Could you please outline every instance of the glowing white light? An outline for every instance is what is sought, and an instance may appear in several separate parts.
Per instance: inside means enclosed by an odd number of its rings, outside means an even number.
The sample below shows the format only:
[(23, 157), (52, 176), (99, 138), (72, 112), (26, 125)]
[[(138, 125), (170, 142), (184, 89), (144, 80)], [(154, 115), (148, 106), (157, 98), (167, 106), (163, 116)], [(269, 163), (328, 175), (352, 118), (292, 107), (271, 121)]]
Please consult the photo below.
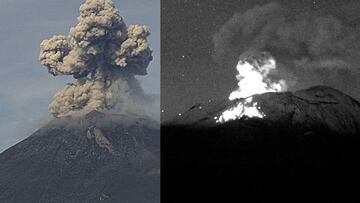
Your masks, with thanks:
[(266, 116), (265, 114), (259, 111), (259, 108), (257, 102), (252, 101), (253, 97), (249, 97), (244, 100), (240, 101), (236, 106), (224, 111), (219, 117), (214, 117), (217, 123), (223, 123), (228, 121), (235, 120), (241, 118), (245, 116), (251, 118), (255, 117), (262, 118)]
[(233, 107), (224, 111), (219, 117), (214, 117), (217, 123), (223, 123), (229, 121), (238, 119), (246, 116), (250, 118), (256, 117), (261, 119), (267, 115), (259, 110), (261, 109), (257, 102), (252, 102), (253, 98), (252, 95), (258, 94), (262, 94), (268, 92), (275, 92), (286, 91), (287, 88), (285, 80), (273, 81), (268, 77), (269, 71), (276, 69), (276, 63), (275, 59), (270, 56), (263, 58), (257, 58), (254, 60), (239, 60), (237, 66), (238, 74), (236, 77), (238, 80), (238, 89), (234, 91), (230, 94), (229, 99), (230, 100), (245, 98), (241, 100)]
[(238, 70), (238, 74), (236, 77), (238, 80), (238, 89), (232, 92), (229, 97), (230, 100), (249, 97), (255, 94), (261, 94), (267, 92), (277, 92), (284, 91), (287, 89), (285, 81), (281, 80), (277, 82), (273, 82), (268, 78), (268, 74), (269, 74), (271, 70), (276, 69), (276, 61), (272, 58), (262, 61), (264, 64), (259, 64), (256, 60), (252, 63), (246, 61), (240, 60), (237, 65), (236, 69)]

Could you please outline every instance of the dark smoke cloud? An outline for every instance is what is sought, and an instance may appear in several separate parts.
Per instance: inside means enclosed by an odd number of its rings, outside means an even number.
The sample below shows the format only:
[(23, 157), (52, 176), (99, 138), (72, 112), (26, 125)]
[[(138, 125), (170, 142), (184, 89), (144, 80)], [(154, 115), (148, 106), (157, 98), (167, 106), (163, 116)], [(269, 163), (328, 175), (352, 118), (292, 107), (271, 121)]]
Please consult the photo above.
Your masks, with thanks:
[(139, 107), (143, 101), (136, 101), (142, 99), (142, 90), (138, 82), (135, 78), (135, 75), (146, 75), (148, 66), (152, 58), (152, 52), (147, 41), (150, 31), (146, 26), (136, 25), (126, 26), (122, 16), (111, 0), (87, 0), (80, 8), (80, 14), (77, 25), (71, 28), (69, 36), (57, 35), (48, 40), (44, 40), (41, 44), (40, 62), (48, 68), (49, 73), (55, 76), (60, 75), (72, 75), (78, 82), (66, 85), (64, 89), (60, 91), (55, 95), (54, 99), (49, 108), (51, 113), (55, 116), (61, 116), (80, 111), (103, 110), (116, 109), (122, 111), (130, 111)]
[[(263, 51), (271, 53), (277, 61), (278, 66), (278, 70), (272, 73), (272, 77), (286, 79), (290, 90), (294, 90), (303, 88), (314, 85), (326, 85), (331, 86), (360, 99), (360, 27), (358, 23), (360, 15), (354, 12), (350, 13), (352, 6), (345, 6), (337, 10), (338, 12), (328, 12), (316, 13), (310, 10), (300, 9), (296, 12), (278, 3), (269, 3), (269, 4), (258, 6), (244, 12), (235, 13), (232, 18), (228, 20), (214, 36), (214, 42), (215, 50), (214, 59), (222, 66), (227, 68), (235, 66), (239, 56), (248, 53)], [(344, 12), (349, 10), (349, 14)]]

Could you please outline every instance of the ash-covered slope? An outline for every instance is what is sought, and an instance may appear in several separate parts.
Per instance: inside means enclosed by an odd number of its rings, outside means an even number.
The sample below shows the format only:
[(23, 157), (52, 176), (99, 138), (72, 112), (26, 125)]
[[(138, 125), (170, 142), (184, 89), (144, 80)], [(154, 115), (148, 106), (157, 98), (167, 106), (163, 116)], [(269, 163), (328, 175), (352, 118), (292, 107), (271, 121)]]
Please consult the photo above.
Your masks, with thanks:
[[(261, 122), (274, 123), (272, 122), (281, 123), (285, 125), (301, 127), (304, 130), (310, 130), (318, 128), (329, 130), (336, 133), (347, 134), (351, 134), (360, 133), (360, 103), (346, 94), (332, 88), (324, 86), (316, 86), (305, 90), (301, 90), (293, 93), (289, 92), (279, 93), (267, 93), (253, 96), (253, 102), (257, 102), (261, 112), (266, 115)], [(261, 120), (259, 119), (251, 119), (246, 117), (224, 124), (216, 123), (215, 118), (220, 116), (223, 111), (232, 107), (243, 100), (236, 100), (230, 101), (226, 100), (207, 106), (203, 106), (199, 104), (192, 107), (181, 115), (165, 125), (184, 125), (194, 127), (212, 127), (231, 124), (235, 125), (248, 120)]]
[(23, 141), (0, 154), (0, 202), (160, 202), (160, 163), (159, 152), (160, 148), (159, 125), (150, 119), (133, 115), (106, 114), (94, 111), (83, 117), (78, 118), (69, 116), (55, 119)]

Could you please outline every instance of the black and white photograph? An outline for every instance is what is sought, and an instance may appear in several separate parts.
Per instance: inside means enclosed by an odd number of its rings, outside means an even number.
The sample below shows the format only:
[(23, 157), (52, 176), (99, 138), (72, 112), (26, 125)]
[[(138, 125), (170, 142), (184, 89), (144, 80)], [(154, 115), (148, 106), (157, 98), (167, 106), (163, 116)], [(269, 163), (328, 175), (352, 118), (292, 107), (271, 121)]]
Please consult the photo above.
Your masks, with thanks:
[(277, 202), (282, 200), (286, 202), (358, 202), (359, 198), (356, 194), (358, 184), (360, 167), (360, 79), (360, 1), (316, 0), (231, 0), (224, 1), (180, 0), (176, 1), (164, 0), (161, 5), (162, 26), (161, 33), (162, 44), (161, 73), (161, 116), (162, 176), (164, 199), (168, 202), (192, 202), (196, 196), (198, 202)]

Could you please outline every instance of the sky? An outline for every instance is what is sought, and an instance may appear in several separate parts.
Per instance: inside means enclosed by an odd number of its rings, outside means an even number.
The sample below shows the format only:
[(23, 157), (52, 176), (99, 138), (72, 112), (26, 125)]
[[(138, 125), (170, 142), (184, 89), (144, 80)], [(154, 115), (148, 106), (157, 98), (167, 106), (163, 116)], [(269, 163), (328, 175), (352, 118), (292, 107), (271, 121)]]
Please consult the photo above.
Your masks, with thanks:
[[(66, 83), (74, 81), (71, 76), (62, 76), (54, 77), (47, 73), (47, 68), (40, 64), (39, 59), (40, 43), (45, 39), (57, 34), (67, 35), (71, 27), (77, 24), (76, 18), (79, 14), (78, 8), (85, 0), (28, 0), (24, 1), (6, 0), (0, 0), (0, 7), (0, 126), (0, 152), (25, 138), (52, 118), (49, 114), (48, 107), (56, 91), (62, 89)], [(119, 9), (127, 24), (143, 24), (150, 27), (151, 33), (148, 39), (153, 51), (154, 59), (148, 68), (148, 76), (143, 76), (138, 78), (146, 93), (160, 95), (160, 0), (113, 0), (115, 4)]]
[[(236, 63), (241, 52), (235, 52), (232, 56), (226, 55), (222, 56), (225, 62), (219, 63), (219, 59), (215, 59), (216, 51), (214, 45), (214, 35), (237, 13), (242, 14), (251, 9), (257, 6), (263, 6), (267, 4), (277, 2), (286, 8), (286, 15), (291, 16), (299, 16), (304, 10), (308, 10), (315, 15), (326, 15), (335, 13), (335, 15), (343, 20), (345, 19), (344, 27), (352, 29), (359, 25), (360, 19), (358, 12), (360, 5), (358, 1), (346, 0), (226, 0), (164, 0), (162, 2), (161, 25), (162, 44), (161, 63), (162, 67), (161, 82), (161, 117), (162, 121), (169, 120), (190, 108), (192, 106), (199, 103), (204, 104), (228, 98), (229, 94), (237, 88), (236, 69)], [(228, 42), (231, 47), (248, 43), (246, 38), (241, 38), (241, 34), (237, 33), (238, 39)], [(220, 34), (225, 35), (233, 30), (239, 29), (231, 28)], [(360, 87), (359, 79), (357, 84), (347, 84), (347, 86)], [(340, 86), (342, 82), (349, 82), (342, 78), (342, 81), (335, 80)], [(315, 84), (319, 81), (315, 79), (308, 84)], [(337, 72), (333, 71), (331, 76), (336, 78)], [(347, 6), (345, 10), (341, 10), (342, 6)], [(359, 60), (355, 64), (359, 69)], [(307, 55), (304, 59), (311, 60)], [(256, 21), (256, 16), (250, 19)], [(273, 14), (278, 16), (282, 17), (281, 14)], [(258, 38), (265, 41), (267, 38)], [(257, 12), (260, 16), (262, 12)], [(251, 36), (246, 36), (251, 40)]]

